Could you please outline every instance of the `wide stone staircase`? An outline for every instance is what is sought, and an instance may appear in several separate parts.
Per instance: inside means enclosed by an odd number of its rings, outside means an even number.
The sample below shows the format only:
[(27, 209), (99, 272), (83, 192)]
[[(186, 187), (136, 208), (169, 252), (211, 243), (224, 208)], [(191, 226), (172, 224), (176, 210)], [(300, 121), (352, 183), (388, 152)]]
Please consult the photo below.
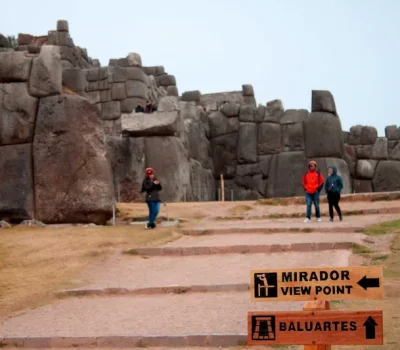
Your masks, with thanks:
[[(222, 347), (244, 345), (247, 339), (247, 312), (262, 310), (280, 311), (287, 310), (301, 310), (305, 303), (291, 302), (252, 303), (249, 295), (250, 269), (297, 267), (349, 266), (353, 247), (372, 243), (361, 231), (365, 226), (398, 218), (399, 214), (348, 215), (343, 222), (329, 223), (326, 218), (321, 224), (314, 221), (306, 225), (300, 218), (226, 220), (205, 222), (185, 230), (182, 238), (160, 247), (152, 248), (133, 247), (115, 255), (105, 262), (100, 262), (80, 275), (79, 288), (60, 291), (56, 302), (5, 320), (0, 326), (0, 344), (5, 347), (46, 348), (87, 347), (111, 348), (120, 347)], [(400, 204), (394, 201), (392, 207), (400, 208)]]

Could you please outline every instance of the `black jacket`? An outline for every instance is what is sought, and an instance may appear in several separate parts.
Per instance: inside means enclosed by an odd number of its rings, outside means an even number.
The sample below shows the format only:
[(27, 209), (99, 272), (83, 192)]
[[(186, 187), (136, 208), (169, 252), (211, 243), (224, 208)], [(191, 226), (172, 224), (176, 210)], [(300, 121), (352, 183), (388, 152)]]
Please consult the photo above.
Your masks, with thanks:
[(148, 178), (145, 178), (142, 184), (141, 193), (146, 192), (146, 199), (145, 197), (146, 202), (150, 201), (155, 202), (161, 201), (160, 198), (160, 193), (159, 193), (162, 189), (161, 183), (157, 185), (153, 182), (158, 179), (155, 178), (152, 180)]

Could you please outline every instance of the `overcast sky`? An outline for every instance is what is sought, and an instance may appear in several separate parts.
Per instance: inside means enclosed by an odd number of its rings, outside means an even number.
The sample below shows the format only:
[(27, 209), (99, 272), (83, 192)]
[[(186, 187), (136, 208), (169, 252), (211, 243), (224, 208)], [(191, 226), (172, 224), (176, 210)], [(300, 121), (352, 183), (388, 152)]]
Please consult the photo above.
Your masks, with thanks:
[(175, 75), (180, 93), (197, 89), (204, 93), (239, 90), (244, 83), (253, 84), (258, 104), (277, 98), (282, 100), (286, 109), (301, 108), (311, 109), (311, 89), (326, 89), (333, 93), (344, 131), (356, 124), (377, 126), (379, 135), (383, 136), (385, 125), (399, 124), (400, 74), (400, 0), (204, 0), (200, 1), (180, 0), (125, 0), (71, 0), (58, 2), (45, 0), (1, 0), (0, 33), (8, 35), (23, 33), (42, 35), (55, 28), (58, 19), (68, 20), (72, 37), (76, 45), (87, 48), (91, 57), (100, 59), (102, 65), (107, 65), (110, 58), (124, 57), (130, 52), (140, 52), (144, 65), (164, 65), (168, 73)]

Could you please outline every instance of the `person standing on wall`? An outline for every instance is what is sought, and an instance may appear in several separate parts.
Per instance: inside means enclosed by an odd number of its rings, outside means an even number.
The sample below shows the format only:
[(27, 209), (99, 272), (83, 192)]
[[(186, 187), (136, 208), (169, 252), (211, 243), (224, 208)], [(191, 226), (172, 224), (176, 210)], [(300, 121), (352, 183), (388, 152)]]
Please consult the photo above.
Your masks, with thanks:
[(336, 211), (340, 221), (342, 221), (342, 214), (339, 205), (340, 198), (341, 194), (341, 190), (343, 189), (343, 182), (341, 176), (337, 175), (337, 168), (334, 166), (330, 166), (328, 169), (328, 173), (329, 175), (326, 181), (325, 186), (325, 190), (327, 194), (327, 197), (329, 208), (330, 221), (333, 222), (334, 217), (333, 212), (333, 206)]
[(150, 228), (152, 229), (156, 228), (155, 220), (160, 210), (160, 196), (159, 194), (162, 189), (160, 182), (155, 178), (154, 170), (151, 168), (146, 168), (146, 176), (142, 184), (141, 193), (146, 192), (146, 196), (145, 199), (149, 209), (149, 221), (145, 225), (146, 230)]
[(315, 209), (315, 214), (318, 222), (321, 222), (319, 202), (320, 193), (323, 188), (324, 184), (324, 178), (322, 174), (316, 169), (318, 164), (314, 161), (310, 161), (308, 165), (309, 171), (302, 177), (302, 184), (305, 191), (307, 209), (306, 210), (306, 219), (303, 221), (308, 224), (311, 220), (311, 211), (312, 203), (314, 203)]

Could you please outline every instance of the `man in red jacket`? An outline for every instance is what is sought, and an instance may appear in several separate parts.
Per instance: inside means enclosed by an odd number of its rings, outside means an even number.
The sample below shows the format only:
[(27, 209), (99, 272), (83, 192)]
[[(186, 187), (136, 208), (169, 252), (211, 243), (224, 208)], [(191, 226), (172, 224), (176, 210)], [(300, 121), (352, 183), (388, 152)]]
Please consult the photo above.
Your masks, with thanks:
[(306, 201), (307, 207), (305, 223), (311, 222), (311, 209), (312, 203), (314, 203), (315, 209), (315, 214), (318, 222), (322, 221), (320, 217), (319, 198), (319, 194), (323, 187), (324, 183), (324, 178), (322, 174), (316, 169), (317, 165), (316, 161), (310, 161), (308, 165), (310, 170), (303, 176), (302, 180), (302, 184), (304, 189), (306, 193)]

